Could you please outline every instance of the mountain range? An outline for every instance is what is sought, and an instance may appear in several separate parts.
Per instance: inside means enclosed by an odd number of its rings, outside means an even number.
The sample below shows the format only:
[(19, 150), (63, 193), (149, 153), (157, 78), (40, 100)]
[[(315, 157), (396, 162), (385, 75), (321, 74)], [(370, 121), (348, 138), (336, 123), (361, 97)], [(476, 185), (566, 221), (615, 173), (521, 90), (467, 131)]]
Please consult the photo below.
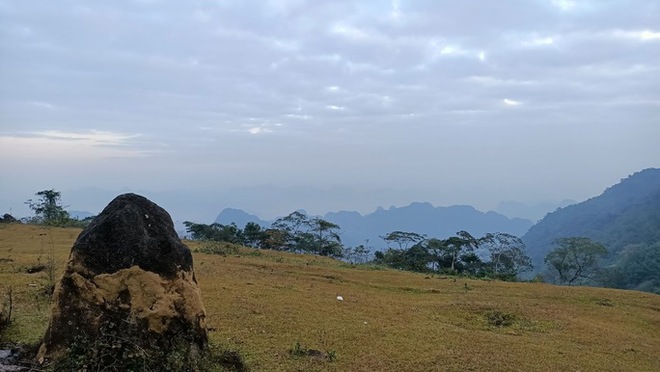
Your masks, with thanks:
[[(372, 251), (386, 248), (385, 242), (379, 237), (391, 231), (399, 230), (425, 234), (429, 237), (444, 238), (452, 235), (461, 230), (465, 230), (478, 237), (488, 232), (503, 232), (522, 237), (537, 270), (543, 269), (543, 258), (552, 250), (552, 242), (557, 238), (575, 236), (587, 237), (606, 246), (610, 254), (609, 261), (613, 262), (616, 255), (628, 246), (641, 244), (650, 245), (660, 242), (660, 169), (650, 168), (633, 174), (607, 189), (600, 195), (582, 202), (561, 207), (547, 214), (536, 224), (527, 219), (511, 218), (496, 212), (481, 212), (470, 206), (461, 205), (437, 207), (429, 203), (413, 203), (404, 207), (379, 208), (374, 212), (364, 215), (354, 211), (330, 212), (321, 217), (340, 226), (342, 242), (347, 246), (364, 245)], [(266, 228), (274, 221), (263, 220), (239, 209), (225, 208), (214, 221), (223, 224), (235, 223), (241, 228), (248, 222), (255, 222)]]

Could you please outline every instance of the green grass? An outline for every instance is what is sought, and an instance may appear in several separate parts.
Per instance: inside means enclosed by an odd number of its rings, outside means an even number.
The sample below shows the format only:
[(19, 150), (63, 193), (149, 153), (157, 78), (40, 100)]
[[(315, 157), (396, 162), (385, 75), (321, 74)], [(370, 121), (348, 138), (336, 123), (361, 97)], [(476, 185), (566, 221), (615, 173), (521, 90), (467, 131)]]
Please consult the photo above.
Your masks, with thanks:
[[(253, 371), (467, 371), (528, 371), (532, 370), (631, 371), (660, 371), (660, 296), (640, 292), (581, 287), (561, 287), (538, 283), (514, 283), (456, 278), (449, 276), (435, 277), (380, 268), (355, 266), (328, 258), (232, 247), (221, 255), (194, 253), (195, 270), (207, 311), (211, 342), (221, 348), (237, 351)], [(48, 325), (49, 300), (42, 294), (47, 281), (46, 273), (28, 274), (23, 269), (46, 259), (49, 251), (53, 250), (57, 269), (63, 269), (70, 248), (80, 230), (16, 225), (0, 228), (0, 296), (12, 286), (15, 305), (13, 322), (2, 336), (5, 342), (30, 343), (38, 341)], [(186, 242), (193, 251), (204, 249), (204, 243)], [(345, 301), (336, 301), (336, 295), (342, 295)]]

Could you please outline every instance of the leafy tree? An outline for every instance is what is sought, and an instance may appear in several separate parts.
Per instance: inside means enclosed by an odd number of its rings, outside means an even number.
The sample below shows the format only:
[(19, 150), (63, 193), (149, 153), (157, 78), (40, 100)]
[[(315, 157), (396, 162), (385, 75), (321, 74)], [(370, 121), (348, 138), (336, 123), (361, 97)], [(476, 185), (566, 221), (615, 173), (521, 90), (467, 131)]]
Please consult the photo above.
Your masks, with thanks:
[(481, 245), (486, 247), (490, 254), (490, 268), (495, 276), (501, 275), (514, 277), (525, 271), (529, 271), (533, 269), (531, 258), (526, 254), (524, 242), (516, 236), (505, 233), (489, 233), (480, 239)]
[(545, 263), (556, 273), (559, 283), (571, 285), (579, 279), (590, 279), (598, 265), (599, 258), (603, 257), (607, 254), (607, 250), (603, 245), (585, 237), (568, 237), (556, 239), (553, 244), (556, 248), (551, 251), (544, 259)]
[(311, 227), (311, 221), (307, 215), (299, 211), (296, 211), (284, 217), (279, 218), (272, 224), (271, 228), (282, 232), (278, 238), (282, 238), (285, 240), (286, 250), (303, 252), (311, 250), (308, 245), (310, 238), (303, 235), (308, 232)]
[(450, 269), (452, 272), (456, 271), (456, 265), (457, 261), (461, 255), (472, 252), (479, 247), (479, 241), (466, 231), (458, 231), (455, 237), (450, 237), (444, 241), (444, 253), (450, 257)]
[(259, 247), (260, 243), (266, 238), (266, 233), (258, 223), (252, 222), (248, 222), (243, 229), (243, 243), (247, 246), (255, 248)]
[(387, 242), (389, 248), (390, 243), (396, 243), (400, 249), (406, 249), (412, 244), (416, 244), (425, 240), (425, 236), (421, 234), (410, 232), (396, 231), (391, 232), (383, 236), (380, 237)]
[(60, 201), (61, 197), (61, 193), (52, 189), (50, 190), (43, 190), (36, 193), (35, 195), (39, 197), (36, 201), (32, 199), (28, 199), (25, 203), (28, 207), (34, 211), (37, 221), (41, 222), (47, 225), (59, 226), (65, 224), (70, 220), (68, 212), (65, 210)]
[(279, 245), (283, 249), (294, 252), (304, 252), (313, 253), (325, 256), (341, 257), (343, 249), (338, 231), (341, 228), (335, 224), (320, 218), (314, 218), (312, 219), (302, 212), (296, 211), (284, 217), (278, 219), (273, 223), (270, 233), (270, 241), (265, 245), (272, 246), (275, 244)]
[(473, 252), (468, 252), (460, 256), (460, 267), (458, 271), (471, 276), (475, 276), (479, 277), (484, 275), (487, 270), (488, 263), (483, 262), (479, 256)]
[(448, 253), (448, 249), (446, 245), (444, 240), (433, 238), (426, 240), (426, 245), (433, 271), (439, 271), (443, 268), (451, 265), (451, 257)]
[(210, 225), (194, 223), (189, 221), (184, 221), (184, 225), (186, 226), (186, 231), (191, 234), (191, 238), (195, 240), (222, 241), (238, 244), (243, 242), (242, 231), (233, 223), (229, 225), (223, 225), (218, 223), (214, 223)]
[(320, 218), (314, 218), (311, 222), (311, 230), (314, 234), (316, 248), (315, 250), (319, 255), (326, 256), (334, 256), (336, 257), (341, 256), (343, 249), (338, 231), (341, 228), (335, 224)]
[(369, 251), (364, 245), (360, 245), (356, 247), (346, 247), (343, 252), (343, 256), (349, 263), (354, 264), (359, 264), (367, 262), (369, 253)]
[(376, 263), (382, 264), (396, 269), (409, 271), (424, 272), (431, 271), (428, 265), (430, 258), (424, 244), (417, 244), (408, 249), (395, 249), (389, 248), (383, 252), (379, 251), (375, 252)]
[(426, 247), (424, 244), (419, 243), (404, 251), (404, 264), (403, 269), (406, 270), (418, 272), (426, 272), (430, 271), (429, 264), (430, 256)]
[(264, 249), (268, 249), (280, 251), (288, 249), (288, 235), (286, 231), (278, 229), (271, 228), (265, 230), (262, 238), (259, 243), (259, 247)]

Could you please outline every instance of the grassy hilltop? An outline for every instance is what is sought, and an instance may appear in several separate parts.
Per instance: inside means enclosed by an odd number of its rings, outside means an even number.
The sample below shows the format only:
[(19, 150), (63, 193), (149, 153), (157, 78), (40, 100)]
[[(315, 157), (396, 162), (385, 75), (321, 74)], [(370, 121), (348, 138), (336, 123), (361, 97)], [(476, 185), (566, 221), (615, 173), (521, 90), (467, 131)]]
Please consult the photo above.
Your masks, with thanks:
[[(660, 370), (660, 296), (640, 292), (581, 287), (563, 287), (534, 283), (510, 283), (435, 276), (349, 265), (340, 261), (311, 255), (299, 255), (227, 246), (215, 246), (226, 255), (193, 254), (196, 274), (207, 310), (210, 341), (220, 347), (238, 351), (252, 370), (257, 371), (494, 371), (655, 371)], [(37, 343), (47, 327), (51, 300), (42, 292), (52, 282), (48, 275), (58, 277), (66, 262), (69, 251), (80, 230), (20, 225), (0, 226), (0, 302), (5, 303), (11, 287), (14, 306), (11, 325), (2, 335), (3, 343)], [(56, 272), (50, 274), (48, 269), (32, 274), (27, 273), (27, 268), (55, 262)], [(193, 251), (205, 248), (205, 243), (186, 242)], [(345, 301), (336, 300), (340, 294)]]

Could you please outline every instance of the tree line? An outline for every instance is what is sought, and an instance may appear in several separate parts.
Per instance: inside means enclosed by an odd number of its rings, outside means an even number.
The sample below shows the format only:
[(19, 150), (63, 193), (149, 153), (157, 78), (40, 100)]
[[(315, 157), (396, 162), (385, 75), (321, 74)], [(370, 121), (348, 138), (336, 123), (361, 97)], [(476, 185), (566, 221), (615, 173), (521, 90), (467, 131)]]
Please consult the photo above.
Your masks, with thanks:
[[(270, 228), (264, 228), (255, 222), (248, 222), (242, 230), (234, 223), (226, 225), (215, 223), (209, 225), (185, 221), (186, 230), (191, 239), (198, 240), (221, 241), (244, 245), (249, 247), (299, 253), (308, 253), (345, 259), (352, 263), (364, 263), (368, 262), (402, 270), (431, 273), (432, 272), (496, 277), (504, 279), (514, 279), (522, 273), (533, 269), (531, 260), (525, 251), (525, 246), (520, 238), (506, 233), (490, 233), (480, 238), (476, 238), (466, 231), (460, 231), (454, 236), (446, 239), (428, 238), (424, 235), (412, 232), (396, 231), (390, 232), (381, 237), (389, 247), (382, 251), (376, 251), (370, 260), (369, 250), (362, 245), (355, 247), (343, 247), (340, 236), (340, 226), (318, 217), (310, 217), (301, 212), (297, 211), (275, 221)], [(485, 251), (487, 255), (479, 255), (476, 250)]]
[(275, 221), (270, 228), (264, 228), (253, 222), (248, 222), (243, 229), (238, 228), (234, 223), (227, 225), (216, 223), (208, 225), (185, 221), (186, 230), (192, 239), (200, 240), (223, 241), (244, 245), (249, 247), (299, 253), (311, 253), (323, 256), (342, 257), (344, 249), (339, 233), (340, 227), (333, 223), (318, 217), (312, 218), (301, 212), (297, 211)]
[[(509, 280), (533, 269), (530, 258), (526, 254), (525, 245), (520, 238), (506, 233), (489, 233), (477, 239), (464, 230), (446, 239), (428, 238), (424, 235), (412, 232), (398, 231), (389, 232), (381, 237), (387, 245), (387, 249), (375, 251), (373, 255), (365, 245), (346, 247), (342, 244), (338, 225), (318, 217), (311, 217), (297, 211), (275, 221), (268, 229), (249, 221), (242, 230), (234, 224), (224, 225), (216, 223), (208, 225), (184, 221), (189, 237), (196, 240), (224, 241), (256, 248), (303, 253), (308, 253), (341, 258), (351, 263), (372, 263), (402, 270), (430, 273), (459, 274), (480, 277), (493, 277)], [(595, 285), (660, 293), (660, 243), (630, 245), (616, 255), (611, 264), (601, 267), (602, 260), (611, 253), (601, 244), (584, 237), (563, 237), (553, 241), (553, 248), (545, 258), (546, 270), (543, 274), (543, 280), (564, 285)], [(81, 220), (72, 219), (61, 202), (61, 193), (52, 189), (36, 192), (36, 198), (25, 202), (35, 215), (25, 222), (62, 227), (85, 227), (92, 218)]]
[(475, 277), (494, 277), (506, 280), (514, 280), (520, 274), (533, 269), (531, 258), (525, 253), (525, 246), (521, 239), (513, 235), (505, 233), (488, 233), (478, 239), (466, 231), (460, 231), (453, 236), (446, 239), (428, 238), (424, 235), (410, 232), (394, 231), (380, 237), (388, 243), (388, 248), (383, 251), (376, 251), (374, 262), (398, 269), (419, 272), (467, 275)]

